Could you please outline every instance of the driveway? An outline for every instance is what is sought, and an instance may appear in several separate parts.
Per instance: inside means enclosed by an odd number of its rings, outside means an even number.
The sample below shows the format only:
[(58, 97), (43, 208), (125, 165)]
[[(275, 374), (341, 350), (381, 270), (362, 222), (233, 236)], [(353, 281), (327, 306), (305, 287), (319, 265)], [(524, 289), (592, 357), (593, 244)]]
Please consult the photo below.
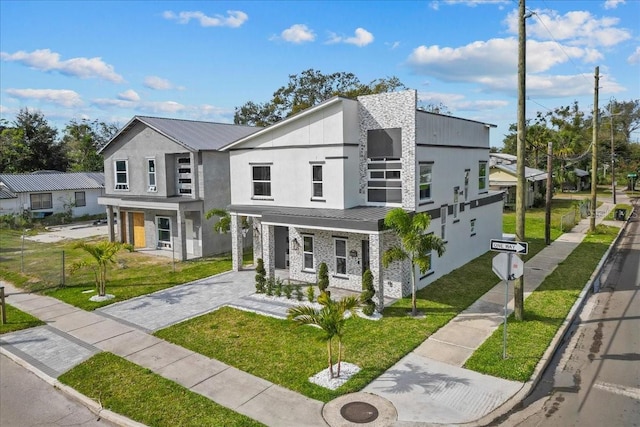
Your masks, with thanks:
[(25, 236), (25, 239), (45, 243), (53, 243), (67, 239), (81, 239), (100, 236), (107, 237), (108, 233), (107, 225), (94, 225), (91, 223), (75, 223), (77, 224), (55, 226), (47, 228), (47, 231), (33, 236)]

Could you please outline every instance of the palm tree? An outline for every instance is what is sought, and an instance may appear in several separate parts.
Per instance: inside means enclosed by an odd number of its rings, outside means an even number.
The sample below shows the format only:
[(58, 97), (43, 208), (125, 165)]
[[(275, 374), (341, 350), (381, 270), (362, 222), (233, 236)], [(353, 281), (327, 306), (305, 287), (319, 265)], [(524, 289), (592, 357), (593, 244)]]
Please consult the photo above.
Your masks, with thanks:
[(91, 262), (86, 260), (81, 261), (74, 263), (71, 267), (72, 275), (77, 269), (88, 267), (92, 268), (94, 272), (96, 286), (99, 296), (104, 297), (106, 294), (107, 270), (109, 265), (117, 263), (116, 255), (120, 250), (125, 249), (131, 252), (133, 251), (133, 245), (117, 242), (101, 241), (97, 243), (79, 242), (73, 247), (81, 249), (88, 253), (92, 258)]
[(412, 308), (412, 315), (417, 316), (416, 295), (416, 282), (415, 271), (417, 266), (423, 274), (431, 268), (431, 253), (434, 249), (440, 257), (445, 251), (445, 242), (434, 234), (424, 234), (429, 226), (431, 218), (427, 213), (418, 213), (411, 215), (401, 208), (396, 208), (387, 213), (384, 220), (385, 226), (394, 230), (400, 239), (400, 245), (395, 245), (384, 252), (382, 259), (383, 266), (387, 269), (391, 262), (409, 260), (411, 264)]
[(345, 297), (338, 301), (332, 300), (328, 294), (323, 291), (318, 298), (318, 302), (322, 305), (321, 309), (316, 308), (309, 305), (302, 305), (289, 308), (287, 318), (294, 321), (300, 325), (314, 325), (320, 327), (324, 332), (322, 339), (327, 342), (329, 372), (330, 378), (334, 378), (332, 347), (332, 342), (334, 337), (338, 337), (338, 348), (337, 377), (340, 377), (340, 372), (342, 356), (342, 340), (345, 330), (346, 316), (347, 312), (353, 313), (358, 305), (358, 298), (354, 297)]

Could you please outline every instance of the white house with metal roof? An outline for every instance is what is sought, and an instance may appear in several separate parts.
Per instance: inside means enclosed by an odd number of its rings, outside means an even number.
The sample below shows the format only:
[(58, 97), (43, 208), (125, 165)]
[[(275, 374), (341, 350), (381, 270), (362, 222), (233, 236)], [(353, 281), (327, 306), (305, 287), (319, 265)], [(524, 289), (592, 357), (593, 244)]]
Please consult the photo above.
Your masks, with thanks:
[[(220, 147), (254, 132), (259, 128), (239, 125), (152, 117), (135, 116), (99, 151), (104, 155), (105, 175), (105, 195), (98, 200), (107, 210), (109, 240), (131, 243), (135, 248), (151, 248), (171, 251), (181, 260), (226, 252), (230, 250), (231, 236), (214, 233), (212, 220), (206, 220), (205, 213), (213, 208), (226, 208), (230, 202), (229, 153), (219, 151)], [(118, 220), (116, 225), (113, 220), (114, 215)]]
[[(504, 153), (490, 153), (490, 171), (489, 180), (490, 188), (496, 191), (501, 191), (505, 193), (504, 203), (505, 207), (514, 207), (516, 198), (517, 172), (517, 157), (513, 155)], [(525, 180), (527, 184), (525, 191), (525, 207), (532, 207), (537, 199), (542, 201), (546, 188), (547, 172), (535, 168), (525, 167)]]
[(104, 213), (104, 208), (98, 204), (98, 198), (104, 193), (104, 174), (100, 172), (54, 172), (44, 171), (35, 173), (15, 174), (0, 174), (0, 215), (28, 213), (32, 218), (42, 218), (53, 214), (65, 212), (71, 210), (73, 218)]
[(502, 193), (489, 190), (489, 124), (417, 110), (417, 95), (415, 90), (358, 97), (358, 100), (335, 97), (243, 138), (223, 148), (230, 156), (233, 269), (242, 269), (242, 217), (252, 218), (249, 238), (253, 240), (254, 258), (262, 258), (269, 276), (273, 276), (276, 269), (288, 270), (289, 279), (315, 283), (318, 265), (322, 262), (327, 263), (331, 286), (361, 291), (361, 276), (367, 268), (372, 271), (379, 302), (384, 296), (396, 298), (410, 294), (410, 263), (395, 263), (387, 269), (382, 268), (381, 260), (383, 252), (397, 241), (397, 235), (384, 228), (384, 217), (391, 209), (399, 207), (411, 212), (428, 212), (432, 219), (428, 232), (437, 234), (447, 241), (447, 252), (440, 258), (433, 254), (429, 271), (418, 275), (420, 288), (487, 251), (490, 239), (502, 237)]

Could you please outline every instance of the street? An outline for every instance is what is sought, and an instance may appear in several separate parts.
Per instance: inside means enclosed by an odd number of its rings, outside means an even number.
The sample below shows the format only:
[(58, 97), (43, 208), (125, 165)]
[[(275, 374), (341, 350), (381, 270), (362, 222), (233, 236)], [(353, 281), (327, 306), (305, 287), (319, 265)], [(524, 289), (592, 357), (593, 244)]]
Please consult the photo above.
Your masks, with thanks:
[(0, 355), (0, 426), (6, 427), (58, 426), (107, 427), (115, 425), (105, 420), (102, 420), (82, 405), (66, 396), (61, 392), (4, 355)]
[(507, 419), (499, 420), (500, 425), (527, 427), (540, 426), (640, 426), (640, 221), (636, 217), (631, 219), (625, 232), (611, 256), (609, 265), (605, 267), (606, 278), (599, 293), (591, 295), (573, 326), (571, 336), (558, 351), (535, 390), (523, 403), (524, 409), (514, 413)]

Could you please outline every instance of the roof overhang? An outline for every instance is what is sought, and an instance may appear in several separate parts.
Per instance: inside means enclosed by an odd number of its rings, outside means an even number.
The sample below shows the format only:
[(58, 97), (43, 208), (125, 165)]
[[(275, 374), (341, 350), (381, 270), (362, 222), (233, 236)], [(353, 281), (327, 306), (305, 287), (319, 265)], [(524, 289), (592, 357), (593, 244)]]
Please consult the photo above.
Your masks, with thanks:
[(204, 205), (202, 200), (198, 199), (190, 199), (178, 197), (119, 197), (110, 195), (98, 198), (98, 204), (108, 206), (113, 206), (122, 208), (137, 209), (163, 210), (180, 211), (198, 211), (202, 210)]

